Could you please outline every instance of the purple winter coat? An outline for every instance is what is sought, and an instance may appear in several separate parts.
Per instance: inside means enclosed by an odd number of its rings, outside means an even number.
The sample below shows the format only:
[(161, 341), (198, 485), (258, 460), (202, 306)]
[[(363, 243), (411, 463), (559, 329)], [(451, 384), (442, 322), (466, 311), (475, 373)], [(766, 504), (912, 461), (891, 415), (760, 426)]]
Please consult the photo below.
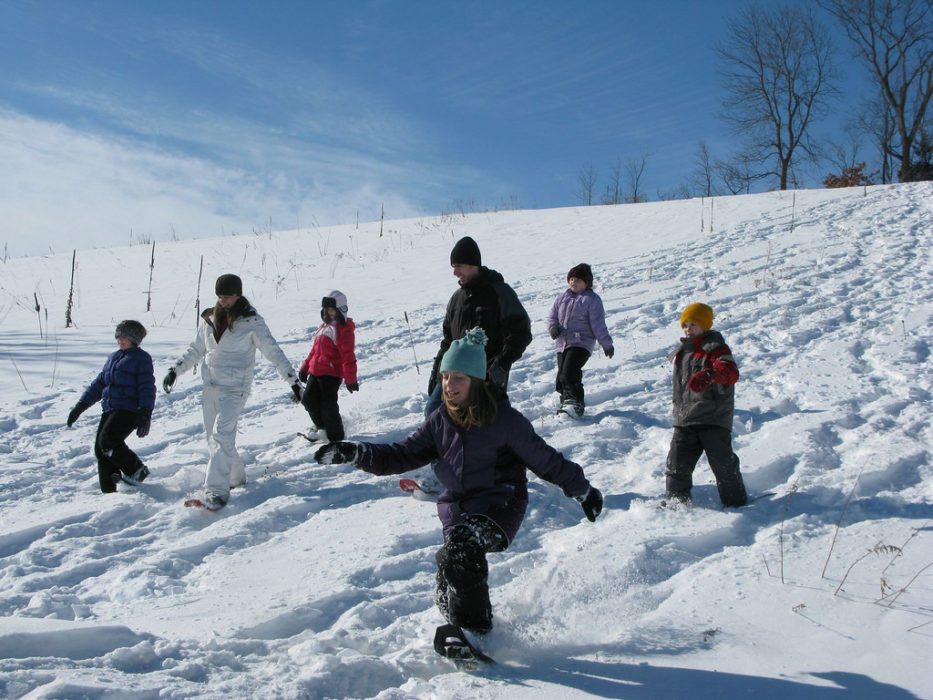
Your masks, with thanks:
[(511, 543), (523, 520), (528, 500), (526, 465), (539, 477), (560, 487), (567, 497), (583, 496), (589, 490), (589, 484), (580, 465), (566, 459), (536, 434), (532, 425), (525, 417), (505, 402), (499, 403), (497, 420), (491, 425), (465, 430), (454, 425), (444, 405), (435, 410), (419, 428), (399, 443), (387, 444), (362, 443), (357, 468), (376, 475), (397, 474), (417, 468), (437, 459), (436, 474), (444, 489), (437, 501), (438, 516), (442, 523), (445, 540), (464, 514), (479, 514), (487, 516), (499, 525)]
[(561, 332), (555, 342), (558, 353), (569, 347), (581, 347), (592, 353), (598, 340), (601, 348), (605, 351), (614, 346), (606, 325), (604, 307), (600, 296), (589, 288), (578, 294), (566, 289), (553, 303), (547, 322), (549, 331), (553, 326), (560, 326)]

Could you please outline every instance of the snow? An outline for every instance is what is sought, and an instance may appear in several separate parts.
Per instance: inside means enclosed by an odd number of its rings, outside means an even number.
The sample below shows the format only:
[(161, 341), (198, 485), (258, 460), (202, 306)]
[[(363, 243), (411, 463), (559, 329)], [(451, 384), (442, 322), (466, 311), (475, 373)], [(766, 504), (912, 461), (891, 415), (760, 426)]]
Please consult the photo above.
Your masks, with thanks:
[[(931, 335), (933, 324), (933, 183), (920, 183), (630, 205), (424, 218), (378, 223), (156, 244), (149, 296), (152, 246), (77, 251), (72, 328), (64, 327), (73, 256), (13, 259), (0, 264), (2, 351), (0, 418), (0, 696), (36, 698), (628, 698), (933, 698), (933, 513)], [(463, 234), (478, 240), (486, 263), (513, 285), (533, 320), (534, 341), (513, 370), (510, 395), (544, 438), (580, 464), (607, 500), (596, 524), (552, 485), (532, 479), (529, 515), (510, 550), (488, 556), (496, 627), (483, 645), (500, 663), (478, 673), (460, 673), (430, 647), (440, 617), (433, 605), (434, 558), (441, 532), (432, 505), (402, 493), (396, 479), (373, 477), (343, 465), (317, 466), (303, 432), (310, 422), (269, 363), (260, 358), (238, 438), (250, 481), (216, 514), (181, 506), (203, 480), (207, 449), (201, 427), (199, 376), (183, 375), (170, 396), (160, 391), (150, 436), (129, 439), (153, 472), (146, 484), (100, 495), (92, 447), (99, 405), (66, 430), (66, 414), (115, 346), (112, 329), (123, 317), (142, 320), (159, 380), (195, 334), (196, 301), (209, 306), (216, 275), (234, 271), (296, 367), (308, 351), (322, 296), (336, 288), (346, 292), (357, 327), (361, 390), (339, 397), (350, 437), (374, 441), (399, 440), (418, 424), (446, 302), (456, 285), (447, 265), (450, 246)], [(698, 466), (692, 508), (658, 510), (670, 433), (670, 365), (664, 358), (679, 338), (678, 312), (690, 301), (708, 302), (740, 365), (734, 443), (751, 494), (772, 493), (741, 509), (721, 509), (705, 459)], [(543, 322), (572, 264), (592, 263), (617, 351), (612, 361), (597, 353), (584, 369), (588, 413), (582, 421), (555, 417), (554, 352)]]

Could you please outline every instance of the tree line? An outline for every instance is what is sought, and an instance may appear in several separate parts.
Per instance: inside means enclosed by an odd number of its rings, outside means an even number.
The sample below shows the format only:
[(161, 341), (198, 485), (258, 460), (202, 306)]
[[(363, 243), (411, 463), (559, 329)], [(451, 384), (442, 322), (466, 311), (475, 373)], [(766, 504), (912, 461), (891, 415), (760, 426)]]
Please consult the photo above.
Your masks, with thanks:
[[(816, 0), (819, 7), (843, 29), (860, 68), (869, 72), (875, 93), (865, 96), (864, 108), (839, 127), (836, 137), (820, 143), (813, 135), (813, 126), (829, 113), (839, 92), (840, 65), (827, 27), (808, 6), (751, 6), (727, 21), (726, 39), (715, 47), (726, 92), (722, 116), (741, 139), (737, 151), (725, 158), (715, 158), (704, 140), (698, 143), (691, 181), (660, 197), (665, 199), (747, 193), (759, 182), (784, 190), (798, 186), (798, 170), (802, 164), (833, 168), (823, 181), (826, 188), (933, 179), (933, 129), (926, 112), (933, 92), (933, 0)], [(644, 151), (637, 156), (612, 162), (603, 192), (598, 191), (598, 173), (592, 164), (583, 165), (577, 175), (577, 197), (586, 205), (647, 201), (643, 183), (650, 153)], [(868, 148), (877, 154), (877, 169), (870, 171), (862, 155)]]

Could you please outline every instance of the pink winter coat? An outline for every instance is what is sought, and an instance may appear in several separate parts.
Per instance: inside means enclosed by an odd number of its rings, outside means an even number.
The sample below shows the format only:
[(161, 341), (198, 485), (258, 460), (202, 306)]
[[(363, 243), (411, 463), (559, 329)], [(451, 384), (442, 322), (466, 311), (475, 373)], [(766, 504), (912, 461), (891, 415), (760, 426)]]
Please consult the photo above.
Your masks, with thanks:
[(348, 317), (344, 326), (337, 321), (321, 324), (316, 332), (311, 351), (300, 367), (300, 371), (316, 376), (332, 376), (341, 378), (348, 384), (357, 384), (357, 363), (355, 355), (355, 323)]

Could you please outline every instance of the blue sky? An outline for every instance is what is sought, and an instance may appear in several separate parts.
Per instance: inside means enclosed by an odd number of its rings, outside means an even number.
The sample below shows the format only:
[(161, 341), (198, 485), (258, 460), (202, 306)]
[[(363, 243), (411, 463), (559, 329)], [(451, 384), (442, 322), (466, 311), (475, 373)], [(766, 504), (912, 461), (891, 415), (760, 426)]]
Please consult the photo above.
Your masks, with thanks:
[(715, 158), (727, 155), (735, 141), (719, 112), (723, 93), (713, 46), (724, 37), (725, 21), (747, 1), (552, 1), (349, 0), (345, 2), (225, 1), (5, 0), (0, 8), (0, 242), (12, 256), (126, 243), (334, 224), (377, 219), (384, 203), (388, 219), (456, 210), (459, 206), (536, 208), (578, 205), (578, 172), (589, 163), (605, 178), (613, 162), (648, 155), (644, 191), (651, 200), (689, 181), (698, 142), (705, 139)]

